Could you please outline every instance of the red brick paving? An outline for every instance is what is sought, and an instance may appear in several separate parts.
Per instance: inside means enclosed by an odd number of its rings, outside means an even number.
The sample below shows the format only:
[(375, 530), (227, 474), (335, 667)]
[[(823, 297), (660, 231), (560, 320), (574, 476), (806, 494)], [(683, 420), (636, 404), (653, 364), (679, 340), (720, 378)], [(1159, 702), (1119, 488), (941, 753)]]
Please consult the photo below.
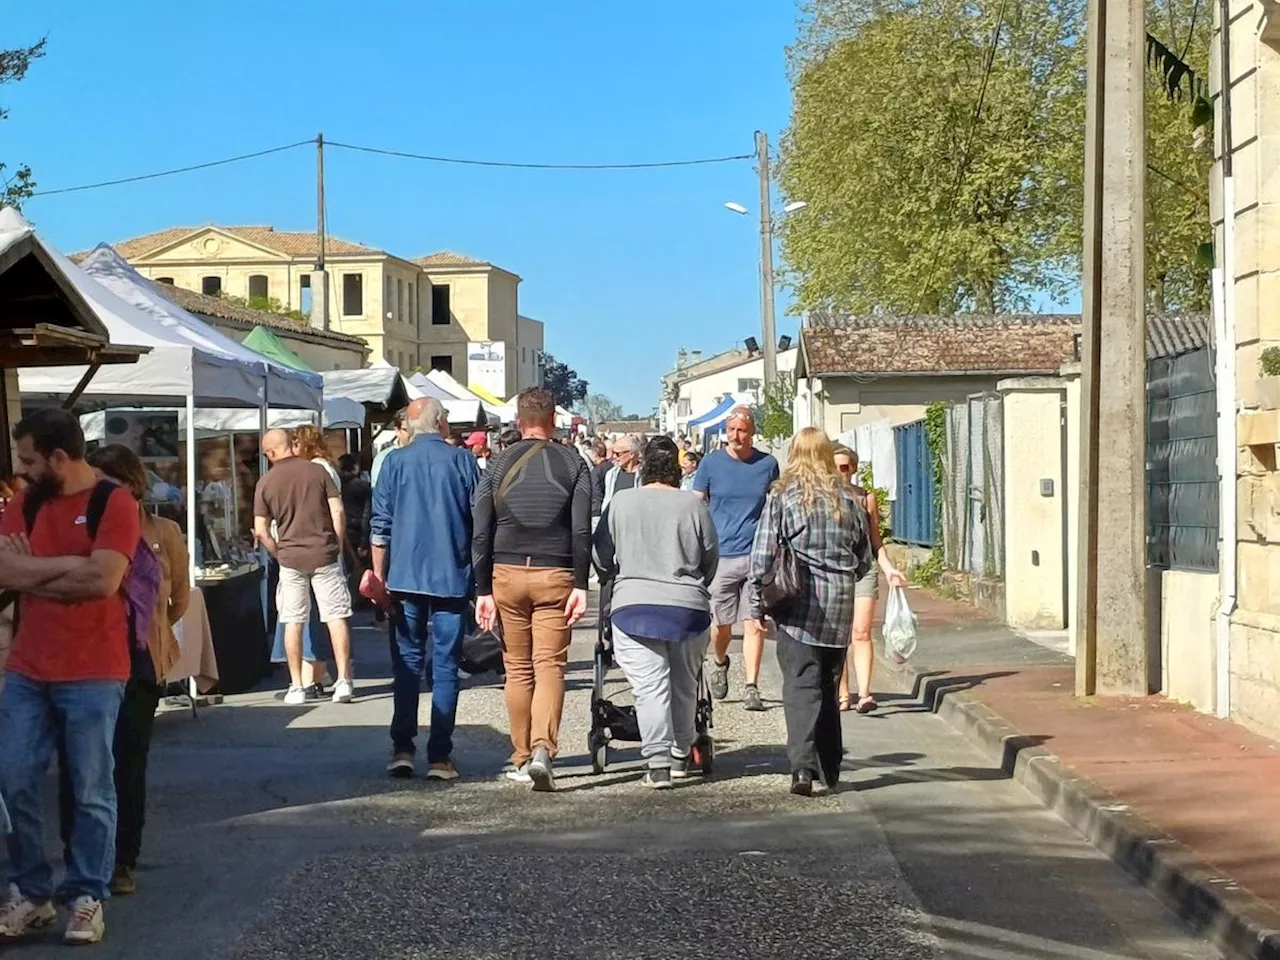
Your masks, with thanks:
[[(1047, 737), (1044, 746), (1075, 772), (1092, 781), (1254, 895), (1280, 909), (1280, 746), (1235, 724), (1208, 716), (1157, 696), (1142, 698), (1074, 698), (1074, 667), (1030, 667), (985, 681), (970, 692), (1024, 735)], [(981, 668), (966, 667), (966, 672), (982, 674)]]

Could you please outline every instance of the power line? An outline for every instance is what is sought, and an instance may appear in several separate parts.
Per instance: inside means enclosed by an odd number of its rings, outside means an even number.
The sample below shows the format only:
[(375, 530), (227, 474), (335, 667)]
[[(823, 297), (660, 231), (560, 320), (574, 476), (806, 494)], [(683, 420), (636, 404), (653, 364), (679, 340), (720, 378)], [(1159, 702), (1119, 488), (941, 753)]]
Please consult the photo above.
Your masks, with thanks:
[[(438, 163), (504, 168), (554, 170), (592, 170), (669, 168), (723, 163), (753, 159), (751, 154), (666, 161), (623, 163), (544, 163), (484, 160), (478, 159), (427, 155), (326, 140), (326, 146), (373, 154)], [(52, 196), (144, 181), (226, 165), (315, 144), (316, 139), (308, 139), (259, 151), (177, 168), (110, 180), (35, 192), (32, 197)]]
[(950, 226), (955, 203), (969, 164), (976, 132), (981, 115), (1003, 24), (1007, 0), (1001, 0), (996, 25), (993, 32), (981, 81), (978, 98), (969, 128), (965, 147), (949, 197), (944, 222), (935, 240), (933, 253), (929, 270), (917, 301), (916, 314), (920, 312), (924, 299), (928, 294), (941, 252), (942, 238)]
[(247, 154), (151, 173), (64, 188), (40, 191), (33, 193), (33, 197), (47, 196), (77, 192), (143, 181), (225, 165), (285, 151), (315, 143), (312, 138)]
[(488, 167), (553, 170), (651, 169), (714, 164), (754, 159), (754, 154), (748, 154), (667, 161), (620, 163), (548, 163), (499, 161), (417, 154), (395, 150), (350, 144), (334, 141), (326, 141), (326, 145), (366, 153), (440, 163)]

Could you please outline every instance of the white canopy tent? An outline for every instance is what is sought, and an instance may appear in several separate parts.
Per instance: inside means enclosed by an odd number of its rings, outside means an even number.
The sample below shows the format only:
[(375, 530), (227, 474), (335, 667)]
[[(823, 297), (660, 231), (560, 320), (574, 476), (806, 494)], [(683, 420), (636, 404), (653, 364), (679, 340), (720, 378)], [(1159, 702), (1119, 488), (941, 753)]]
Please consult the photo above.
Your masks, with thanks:
[(513, 404), (494, 405), (483, 400), (444, 371), (434, 369), (425, 374), (426, 379), (456, 399), (479, 402), (486, 415), (495, 418), (498, 423), (509, 423), (514, 421), (515, 410)]
[[(197, 409), (195, 419), (198, 438), (233, 432), (258, 432), (261, 427), (258, 410), (222, 408), (218, 409)], [(358, 429), (364, 425), (365, 412), (363, 406), (347, 398), (339, 397), (325, 397), (323, 407), (322, 424), (325, 429)], [(314, 422), (313, 411), (270, 409), (268, 413), (268, 428), (291, 428)], [(79, 416), (87, 440), (100, 440), (104, 435), (105, 411), (94, 411)], [(178, 411), (179, 433), (185, 437), (186, 427), (186, 411)]]
[(473, 395), (459, 399), (418, 373), (407, 379), (397, 369), (383, 362), (361, 370), (327, 371), (322, 374), (327, 396), (343, 396), (362, 403), (382, 405), (387, 408), (394, 403), (393, 397), (397, 379), (402, 385), (409, 401), (425, 396), (432, 396), (440, 400), (451, 424), (477, 424), (490, 421), (481, 401)]

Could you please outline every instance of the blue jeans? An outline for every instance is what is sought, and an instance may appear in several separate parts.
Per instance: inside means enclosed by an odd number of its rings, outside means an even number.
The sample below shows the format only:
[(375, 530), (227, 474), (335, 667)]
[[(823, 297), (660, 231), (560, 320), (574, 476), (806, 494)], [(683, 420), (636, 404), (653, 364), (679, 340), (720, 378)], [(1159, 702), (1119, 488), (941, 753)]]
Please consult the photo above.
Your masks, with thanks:
[(89, 681), (43, 683), (9, 672), (0, 708), (0, 788), (14, 828), (7, 841), (12, 881), (27, 899), (41, 904), (53, 897), (53, 873), (44, 848), (43, 783), (59, 739), (65, 741), (74, 800), (69, 859), (62, 890), (71, 899), (84, 895), (105, 900), (114, 866), (117, 816), (113, 753), (114, 732), (125, 685), (119, 681)]
[[(415, 752), (414, 739), (418, 733), (418, 711), (421, 683), (426, 671), (432, 678), (432, 702), (427, 754), (428, 763), (444, 762), (451, 758), (459, 688), (458, 670), (460, 666), (462, 643), (469, 617), (469, 606), (467, 598), (450, 598), (413, 594), (395, 594), (403, 610), (395, 619), (391, 647), (393, 675), (393, 716), (390, 731), (394, 752), (411, 754)], [(431, 630), (430, 662), (427, 658), (428, 622)]]

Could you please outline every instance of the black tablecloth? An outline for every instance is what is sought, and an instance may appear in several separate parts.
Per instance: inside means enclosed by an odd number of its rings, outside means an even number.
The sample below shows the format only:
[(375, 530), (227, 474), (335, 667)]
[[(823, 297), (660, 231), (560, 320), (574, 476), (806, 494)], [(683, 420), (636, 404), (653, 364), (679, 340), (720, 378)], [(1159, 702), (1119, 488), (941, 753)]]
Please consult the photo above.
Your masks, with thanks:
[(261, 587), (264, 571), (259, 569), (223, 580), (198, 581), (205, 599), (220, 678), (217, 690), (224, 694), (242, 693), (250, 689), (270, 673), (269, 642), (263, 618)]

